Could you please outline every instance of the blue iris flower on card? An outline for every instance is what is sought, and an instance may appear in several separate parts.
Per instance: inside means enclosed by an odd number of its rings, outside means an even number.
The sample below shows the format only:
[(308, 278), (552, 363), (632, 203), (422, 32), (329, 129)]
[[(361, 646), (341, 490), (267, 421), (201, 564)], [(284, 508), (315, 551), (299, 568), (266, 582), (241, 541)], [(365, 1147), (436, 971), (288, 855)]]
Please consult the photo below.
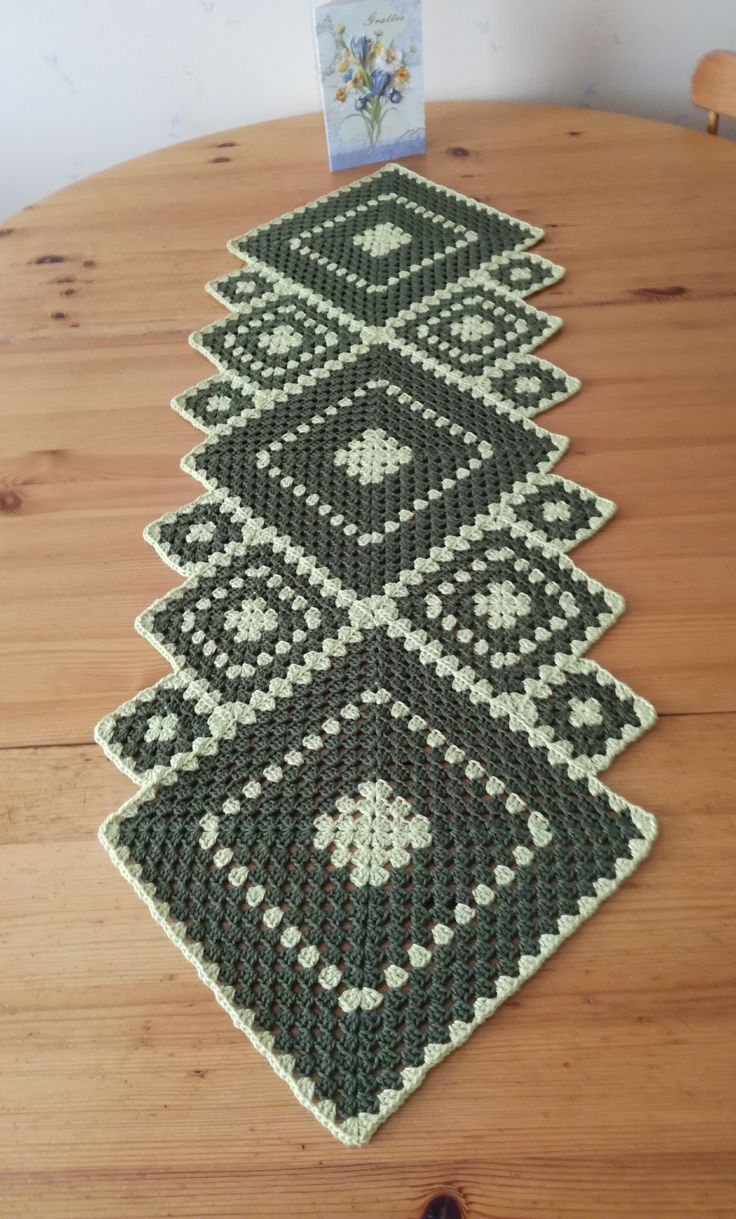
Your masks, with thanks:
[(366, 35), (358, 37), (354, 37), (350, 39), (350, 48), (353, 54), (360, 64), (365, 67), (371, 45), (371, 39)]
[(392, 81), (393, 77), (392, 73), (376, 69), (370, 73), (371, 85), (370, 95), (376, 97), (382, 97), (388, 86)]

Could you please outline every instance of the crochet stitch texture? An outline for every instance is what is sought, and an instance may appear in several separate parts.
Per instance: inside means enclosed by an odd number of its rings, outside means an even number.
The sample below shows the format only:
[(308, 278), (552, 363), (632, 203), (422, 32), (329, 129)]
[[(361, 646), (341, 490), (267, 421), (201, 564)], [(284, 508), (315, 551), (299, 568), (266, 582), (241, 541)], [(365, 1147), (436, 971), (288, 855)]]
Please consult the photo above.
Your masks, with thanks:
[(656, 835), (654, 818), (603, 786), (597, 774), (654, 720), (652, 707), (584, 654), (623, 610), (623, 599), (576, 568), (567, 553), (610, 518), (613, 504), (551, 472), (567, 440), (539, 426), (534, 417), (576, 391), (580, 384), (533, 352), (562, 323), (527, 303), (526, 297), (561, 278), (563, 269), (528, 251), (543, 231), (392, 164), (229, 243), (244, 265), (207, 286), (230, 313), (190, 338), (219, 371), (174, 400), (173, 407), (207, 435), (181, 464), (206, 489), (199, 498), (148, 526), (144, 536), (185, 581), (142, 613), (136, 627), (169, 661), (173, 672), (102, 720), (95, 735), (108, 756), (139, 785), (138, 793), (104, 823), (99, 836), (115, 862), (230, 1015), (316, 1117), (344, 1143), (363, 1144), (444, 1056), (467, 1038), (636, 867)]

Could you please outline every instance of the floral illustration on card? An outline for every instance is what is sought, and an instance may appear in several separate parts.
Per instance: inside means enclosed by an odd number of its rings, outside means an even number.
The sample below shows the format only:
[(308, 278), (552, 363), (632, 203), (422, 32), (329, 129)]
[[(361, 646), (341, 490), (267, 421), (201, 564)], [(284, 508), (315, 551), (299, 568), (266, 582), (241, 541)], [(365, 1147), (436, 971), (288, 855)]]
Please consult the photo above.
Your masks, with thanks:
[(424, 151), (423, 85), (422, 78), (420, 9), (415, 0), (404, 1), (379, 13), (371, 4), (360, 3), (324, 6), (316, 22), (317, 43), (331, 168), (335, 168)]
[[(352, 37), (347, 42), (344, 24), (339, 22), (336, 28), (341, 54), (337, 69), (342, 79), (335, 92), (335, 100), (350, 107), (363, 119), (370, 148), (375, 147), (381, 135), (384, 117), (389, 109), (400, 105), (411, 82), (411, 73), (407, 60), (407, 51), (396, 47), (393, 39), (385, 43), (383, 32), (376, 29), (373, 39), (367, 35)], [(416, 47), (410, 46), (408, 53), (416, 52)]]

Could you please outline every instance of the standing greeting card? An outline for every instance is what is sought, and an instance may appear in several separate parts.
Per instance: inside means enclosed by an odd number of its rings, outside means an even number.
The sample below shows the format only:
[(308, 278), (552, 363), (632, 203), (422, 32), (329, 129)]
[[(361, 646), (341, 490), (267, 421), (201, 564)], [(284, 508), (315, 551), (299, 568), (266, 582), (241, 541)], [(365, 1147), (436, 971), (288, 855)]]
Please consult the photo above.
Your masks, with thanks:
[(422, 60), (421, 0), (392, 0), (379, 7), (374, 0), (332, 0), (315, 8), (314, 15), (318, 65), (321, 83), (330, 169), (335, 170), (365, 163), (390, 160), (425, 151), (424, 101)]

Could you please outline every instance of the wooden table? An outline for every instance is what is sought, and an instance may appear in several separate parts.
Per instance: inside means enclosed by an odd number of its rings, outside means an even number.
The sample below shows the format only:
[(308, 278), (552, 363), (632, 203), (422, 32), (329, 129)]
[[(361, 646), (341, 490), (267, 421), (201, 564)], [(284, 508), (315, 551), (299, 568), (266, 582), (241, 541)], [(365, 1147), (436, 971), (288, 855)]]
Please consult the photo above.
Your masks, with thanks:
[(659, 707), (660, 725), (614, 764), (606, 781), (660, 817), (661, 836), (650, 861), (461, 1051), (451, 1056), (364, 1149), (345, 1149), (315, 1122), (235, 1029), (109, 862), (94, 838), (98, 823), (132, 788), (91, 742), (95, 720), (167, 670), (163, 659), (133, 631), (134, 615), (177, 581), (141, 538), (143, 524), (199, 493), (177, 464), (200, 436), (168, 408), (169, 397), (212, 372), (186, 335), (221, 312), (201, 285), (233, 265), (226, 239), (365, 172), (327, 173), (320, 120), (314, 115), (244, 128), (168, 148), (92, 177), (25, 209), (0, 227), (1, 511), (0, 849), (2, 921), (0, 1208), (3, 1218), (191, 1218), (414, 1219), (436, 1192), (456, 1192), (471, 1219), (703, 1219), (736, 1215), (734, 1144), (734, 836), (736, 427), (736, 146), (687, 130), (604, 113), (510, 104), (461, 103), (430, 106), (428, 155), (411, 162), (422, 173), (547, 228), (541, 252), (568, 267), (568, 278), (536, 299), (566, 323), (541, 353), (583, 379), (585, 391), (543, 419), (572, 440), (558, 471), (618, 501), (617, 518), (574, 555), (583, 568), (627, 596), (629, 610), (591, 654)]

